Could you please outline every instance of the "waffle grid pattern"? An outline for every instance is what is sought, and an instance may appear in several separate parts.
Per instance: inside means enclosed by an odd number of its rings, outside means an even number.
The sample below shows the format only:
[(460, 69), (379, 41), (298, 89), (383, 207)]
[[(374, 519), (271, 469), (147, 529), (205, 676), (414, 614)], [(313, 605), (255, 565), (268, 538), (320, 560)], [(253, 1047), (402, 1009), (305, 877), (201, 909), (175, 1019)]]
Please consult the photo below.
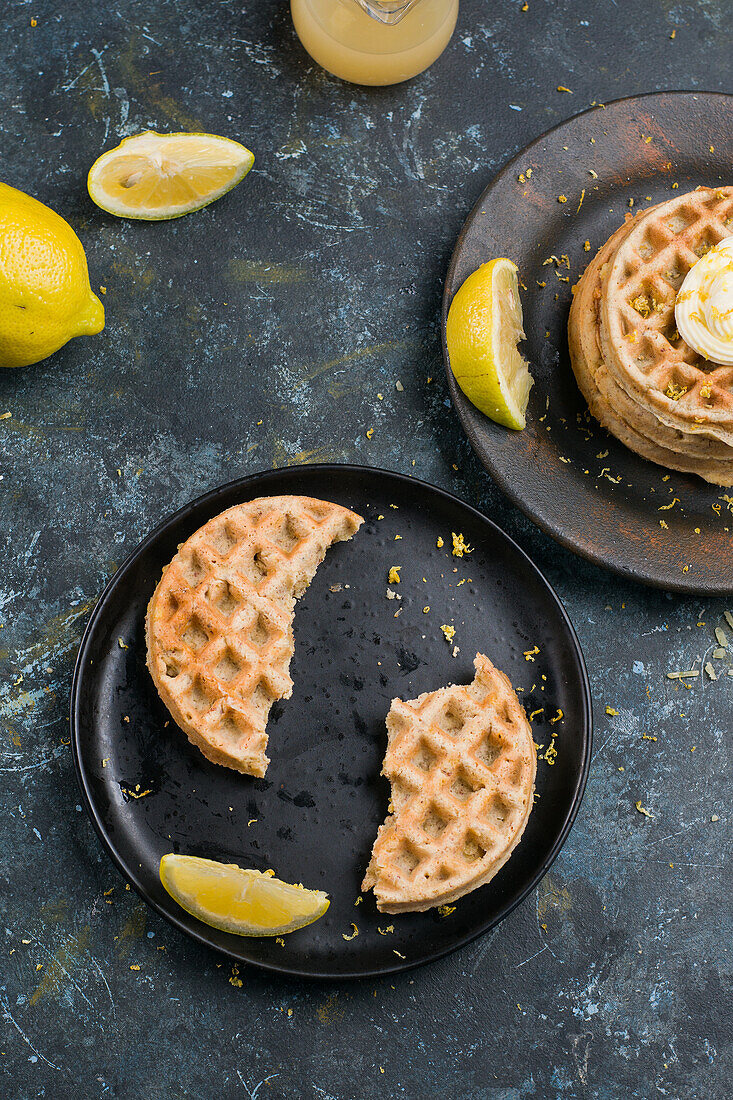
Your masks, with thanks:
[(453, 900), (489, 880), (501, 868), (521, 836), (530, 810), (537, 763), (530, 727), (508, 679), (483, 655), (476, 656), (476, 679), (468, 687), (452, 686), (421, 696), (410, 703), (394, 699), (387, 721), (389, 742), (383, 769), (392, 786), (392, 812), (379, 831), (362, 889), (374, 889), (380, 911), (419, 910)]
[(733, 445), (733, 368), (710, 363), (691, 348), (677, 334), (674, 316), (675, 299), (688, 270), (711, 248), (733, 232), (733, 187), (714, 189), (705, 188), (680, 196), (642, 214), (619, 246), (603, 277), (603, 304), (601, 312), (601, 335), (605, 354), (610, 366), (651, 399), (672, 422), (688, 431), (705, 431), (712, 423), (732, 432), (725, 442)]
[[(588, 266), (576, 287), (567, 328), (573, 371), (593, 415), (624, 444), (647, 459), (671, 469), (696, 474), (714, 485), (733, 485), (733, 387), (733, 370), (704, 360), (675, 333), (674, 308), (677, 291), (692, 263), (729, 232), (728, 222), (733, 218), (733, 188), (703, 189), (663, 203), (627, 220), (605, 243)], [(617, 286), (615, 297), (609, 287)]]
[(234, 508), (209, 521), (184, 543), (163, 575), (150, 602), (147, 622), (148, 664), (162, 700), (192, 741), (212, 760), (255, 775), (263, 775), (269, 761), (265, 755), (267, 719), (273, 703), (292, 694), (289, 666), (293, 651), (292, 623), (295, 600), (305, 590), (331, 543), (351, 538), (362, 519), (337, 505), (302, 497), (262, 498)]

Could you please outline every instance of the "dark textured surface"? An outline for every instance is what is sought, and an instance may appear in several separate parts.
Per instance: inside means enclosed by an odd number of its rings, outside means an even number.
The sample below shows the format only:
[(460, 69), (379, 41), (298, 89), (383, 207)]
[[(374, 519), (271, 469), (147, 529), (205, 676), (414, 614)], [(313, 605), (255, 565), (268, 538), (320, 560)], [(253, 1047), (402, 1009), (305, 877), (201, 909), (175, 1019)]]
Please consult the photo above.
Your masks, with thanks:
[[(310, 66), (292, 35), (286, 2), (235, 2), (40, 2), (5, 5), (2, 15), (0, 150), (2, 177), (68, 216), (86, 246), (94, 286), (106, 286), (107, 328), (102, 336), (73, 343), (45, 365), (0, 376), (2, 470), (3, 568), (0, 578), (3, 742), (0, 872), (3, 912), (1, 1095), (43, 1097), (463, 1097), (475, 1100), (630, 1096), (724, 1100), (731, 1076), (730, 743), (733, 679), (700, 677), (686, 690), (664, 676), (710, 651), (726, 602), (673, 598), (617, 580), (559, 548), (504, 501), (475, 460), (446, 397), (439, 345), (440, 286), (457, 231), (492, 173), (530, 139), (591, 102), (661, 88), (729, 90), (731, 35), (726, 1), (553, 3), (464, 0), (450, 50), (428, 74), (399, 89), (363, 90), (342, 85)], [(583, 643), (596, 698), (596, 753), (583, 809), (563, 853), (534, 896), (488, 937), (414, 974), (360, 985), (301, 984), (231, 967), (173, 931), (126, 890), (81, 811), (68, 744), (66, 709), (73, 658), (85, 617), (114, 567), (166, 513), (215, 484), (257, 469), (321, 458), (389, 465), (453, 489), (497, 519), (531, 553), (561, 593)], [(199, 215), (162, 225), (129, 224), (101, 215), (85, 196), (84, 175), (98, 153), (128, 133), (147, 127), (210, 129), (243, 139), (256, 153), (256, 165), (241, 188)]]

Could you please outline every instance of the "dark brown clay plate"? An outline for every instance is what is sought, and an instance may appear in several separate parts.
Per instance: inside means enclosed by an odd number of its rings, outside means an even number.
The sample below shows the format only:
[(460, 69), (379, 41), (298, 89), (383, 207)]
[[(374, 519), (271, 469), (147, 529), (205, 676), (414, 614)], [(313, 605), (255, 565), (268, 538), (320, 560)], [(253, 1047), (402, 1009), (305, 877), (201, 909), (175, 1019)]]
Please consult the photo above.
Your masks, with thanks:
[[(591, 257), (631, 209), (635, 211), (701, 185), (733, 183), (733, 95), (675, 92), (628, 98), (579, 114), (536, 140), (506, 166), (486, 188), (464, 225), (450, 262), (443, 299), (443, 348), (451, 394), (460, 419), (478, 456), (502, 490), (543, 530), (583, 557), (638, 581), (683, 593), (733, 594), (733, 492), (709, 485), (698, 478), (666, 470), (640, 458), (614, 439), (591, 418), (571, 372), (566, 333), (571, 291)], [(527, 340), (521, 347), (534, 375), (525, 431), (513, 432), (495, 424), (473, 407), (457, 386), (449, 367), (444, 326), (453, 295), (468, 275), (484, 261), (506, 255), (519, 265)]]

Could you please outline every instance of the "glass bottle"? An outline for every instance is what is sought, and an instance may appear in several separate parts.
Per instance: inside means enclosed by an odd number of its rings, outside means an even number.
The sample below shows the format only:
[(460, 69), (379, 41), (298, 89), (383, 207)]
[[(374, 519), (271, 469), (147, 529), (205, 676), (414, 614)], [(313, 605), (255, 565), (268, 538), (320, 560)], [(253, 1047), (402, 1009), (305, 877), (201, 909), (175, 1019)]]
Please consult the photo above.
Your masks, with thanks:
[(457, 20), (459, 0), (291, 0), (291, 12), (296, 31), (304, 47), (317, 63), (339, 78), (358, 84), (387, 85), (407, 80), (428, 68), (444, 50), (450, 40)]

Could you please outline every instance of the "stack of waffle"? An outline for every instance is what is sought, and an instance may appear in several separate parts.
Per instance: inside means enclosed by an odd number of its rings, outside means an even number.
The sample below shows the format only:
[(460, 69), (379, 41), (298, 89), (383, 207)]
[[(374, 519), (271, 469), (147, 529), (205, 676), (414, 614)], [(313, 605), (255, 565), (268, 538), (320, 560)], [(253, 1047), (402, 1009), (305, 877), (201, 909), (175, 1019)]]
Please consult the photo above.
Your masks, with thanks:
[(690, 268), (715, 245), (733, 233), (733, 187), (701, 188), (645, 210), (621, 226), (602, 247), (584, 273), (576, 289), (569, 320), (569, 342), (573, 371), (592, 414), (626, 446), (648, 459), (668, 468), (695, 474), (716, 485), (733, 486), (733, 369), (705, 359), (683, 341), (676, 330), (674, 310), (677, 293)]

